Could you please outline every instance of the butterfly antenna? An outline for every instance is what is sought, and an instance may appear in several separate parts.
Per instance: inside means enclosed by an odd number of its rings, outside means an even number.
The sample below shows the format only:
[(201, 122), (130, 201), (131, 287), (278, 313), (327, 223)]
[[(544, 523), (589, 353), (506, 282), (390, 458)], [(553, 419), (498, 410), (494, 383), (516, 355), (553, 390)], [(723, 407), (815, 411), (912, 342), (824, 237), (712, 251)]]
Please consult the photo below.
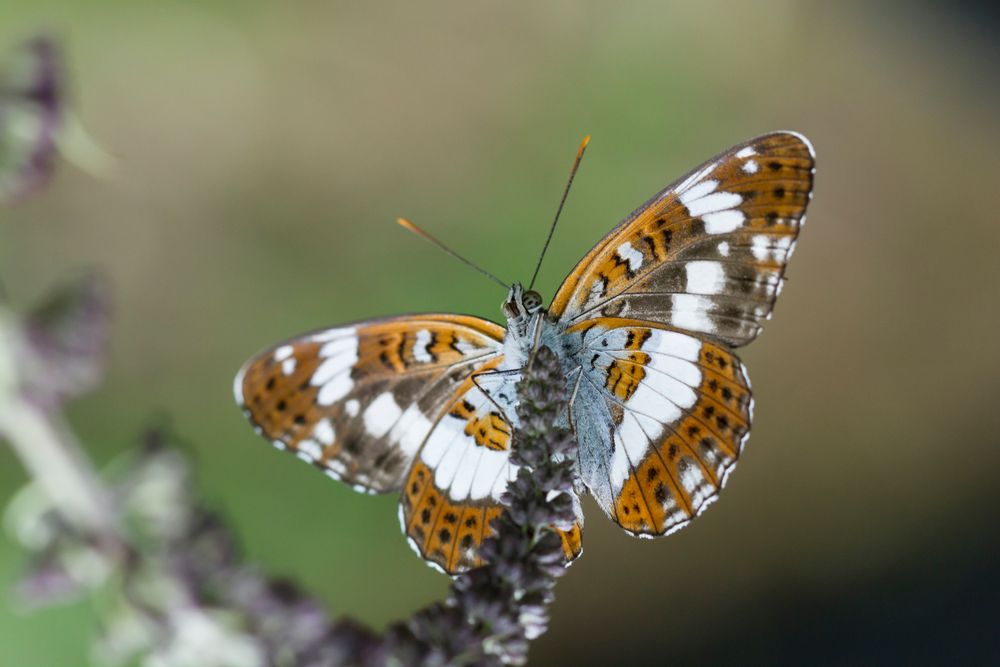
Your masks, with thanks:
[(528, 289), (531, 290), (535, 282), (543, 260), (552, 238), (558, 221), (566, 200), (571, 186), (585, 151), (590, 141), (590, 135), (585, 136), (580, 145), (572, 166), (571, 171), (554, 218), (531, 280)]
[(448, 254), (457, 259), (508, 290), (511, 287), (491, 273), (480, 267), (451, 249), (445, 245), (440, 241), (409, 220), (404, 218), (398, 218), (397, 223), (406, 229), (420, 236), (429, 241)]

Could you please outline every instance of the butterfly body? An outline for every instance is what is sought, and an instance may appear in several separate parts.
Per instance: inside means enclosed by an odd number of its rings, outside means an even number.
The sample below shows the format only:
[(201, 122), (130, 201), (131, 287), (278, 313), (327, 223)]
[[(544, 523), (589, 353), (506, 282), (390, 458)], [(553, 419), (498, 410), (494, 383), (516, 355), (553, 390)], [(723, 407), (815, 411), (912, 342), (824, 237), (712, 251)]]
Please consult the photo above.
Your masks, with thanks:
[[(442, 314), (412, 315), (358, 323), (302, 336), (270, 348), (250, 360), (236, 377), (236, 399), (263, 436), (358, 490), (375, 493), (400, 491), (400, 524), (415, 552), (447, 573), (457, 573), (481, 563), (476, 551), (501, 510), (500, 497), (518, 471), (509, 459), (518, 425), (516, 385), (540, 345), (550, 348), (560, 359), (569, 400), (569, 412), (561, 418), (578, 437), (577, 492), (591, 494), (605, 512), (631, 534), (643, 537), (662, 536), (683, 527), (715, 500), (738, 458), (749, 433), (753, 403), (746, 370), (732, 350), (754, 339), (770, 315), (811, 194), (814, 165), (812, 148), (801, 134), (781, 132), (758, 137), (717, 156), (653, 197), (609, 233), (571, 272), (547, 309), (538, 294), (515, 283), (502, 306), (507, 328), (474, 317)], [(583, 517), (576, 497), (577, 523), (558, 527), (568, 561), (580, 555)]]

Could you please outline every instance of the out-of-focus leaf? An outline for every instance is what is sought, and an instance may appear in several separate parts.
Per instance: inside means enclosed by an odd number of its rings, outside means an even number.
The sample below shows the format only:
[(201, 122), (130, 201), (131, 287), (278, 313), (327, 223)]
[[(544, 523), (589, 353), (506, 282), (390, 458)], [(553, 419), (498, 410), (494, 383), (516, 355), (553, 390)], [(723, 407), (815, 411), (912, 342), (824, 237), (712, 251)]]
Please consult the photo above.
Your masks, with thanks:
[(56, 137), (62, 120), (64, 103), (62, 67), (57, 45), (48, 37), (36, 37), (25, 44), (12, 55), (0, 71), (0, 203), (15, 200), (33, 191), (45, 183), (51, 174), (57, 147)]
[(92, 647), (92, 663), (112, 667), (122, 665), (136, 665), (139, 657), (151, 651), (158, 638), (160, 631), (158, 623), (145, 615), (122, 597), (114, 606), (106, 611), (100, 635)]
[(164, 548), (166, 544), (180, 539), (189, 532), (195, 498), (191, 483), (190, 466), (180, 452), (166, 445), (166, 435), (155, 429), (142, 435), (138, 447), (129, 453), (125, 470), (115, 477), (114, 501), (132, 543), (143, 549)]
[(142, 663), (146, 667), (192, 667), (196, 665), (204, 667), (262, 667), (267, 664), (264, 650), (255, 638), (239, 630), (240, 620), (239, 615), (220, 610), (204, 609), (196, 607), (185, 608), (175, 608), (170, 611), (169, 621), (172, 631)]
[(31, 483), (15, 495), (4, 513), (5, 530), (31, 554), (28, 566), (17, 587), (17, 601), (25, 609), (68, 603), (77, 599), (85, 592), (103, 584), (113, 569), (112, 561), (99, 547), (64, 521), (46, 496), (35, 483)]

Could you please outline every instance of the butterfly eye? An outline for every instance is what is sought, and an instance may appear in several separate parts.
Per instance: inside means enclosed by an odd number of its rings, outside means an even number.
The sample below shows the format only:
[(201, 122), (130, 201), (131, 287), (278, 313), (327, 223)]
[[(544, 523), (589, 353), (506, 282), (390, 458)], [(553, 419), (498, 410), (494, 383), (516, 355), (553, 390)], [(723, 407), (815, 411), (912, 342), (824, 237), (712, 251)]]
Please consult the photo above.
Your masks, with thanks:
[(529, 313), (541, 307), (542, 303), (542, 299), (540, 293), (530, 290), (524, 293), (522, 300), (524, 306)]

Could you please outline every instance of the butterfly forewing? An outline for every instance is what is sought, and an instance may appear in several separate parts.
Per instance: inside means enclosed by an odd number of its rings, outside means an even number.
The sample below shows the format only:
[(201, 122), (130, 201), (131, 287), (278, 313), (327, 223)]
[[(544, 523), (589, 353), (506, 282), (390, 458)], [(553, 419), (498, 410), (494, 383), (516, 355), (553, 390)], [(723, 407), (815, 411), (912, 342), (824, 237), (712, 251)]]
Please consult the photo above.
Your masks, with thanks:
[(308, 334), (266, 350), (247, 363), (235, 379), (236, 399), (260, 433), (277, 446), (287, 449), (360, 490), (378, 493), (400, 489), (416, 454), (445, 406), (474, 370), (497, 359), (504, 330), (496, 324), (473, 317), (435, 314), (402, 317), (362, 323)]
[(567, 327), (593, 317), (623, 317), (647, 320), (702, 334), (735, 346), (753, 341), (770, 315), (811, 194), (814, 169), (813, 149), (805, 138), (795, 133), (778, 132), (762, 136), (735, 147), (710, 160), (652, 198), (622, 222), (580, 262), (559, 289), (548, 312)]

